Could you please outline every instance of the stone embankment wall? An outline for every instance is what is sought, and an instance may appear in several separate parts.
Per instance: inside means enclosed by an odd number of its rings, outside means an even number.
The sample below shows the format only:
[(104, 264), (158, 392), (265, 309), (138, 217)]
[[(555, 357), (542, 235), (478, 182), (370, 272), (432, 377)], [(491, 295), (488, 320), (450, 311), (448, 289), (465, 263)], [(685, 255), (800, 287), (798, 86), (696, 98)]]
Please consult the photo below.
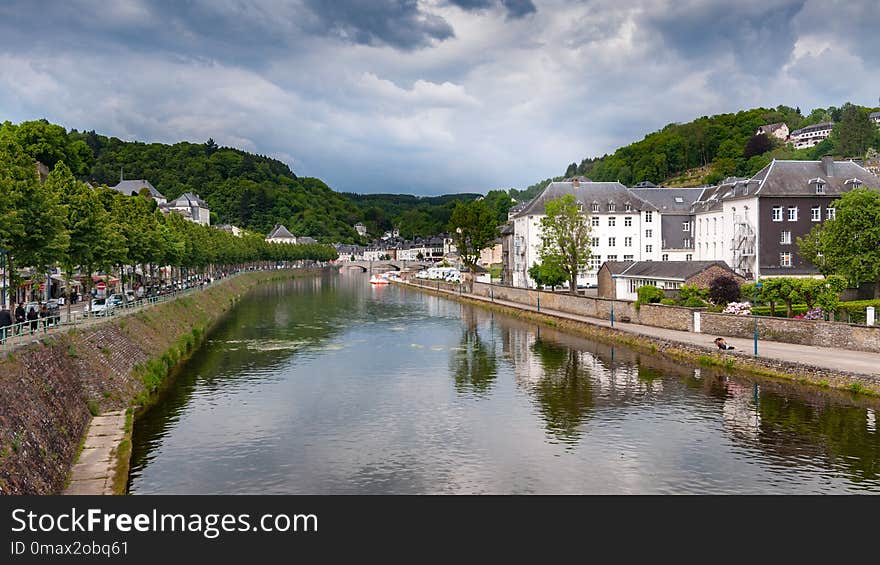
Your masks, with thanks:
[[(880, 352), (880, 328), (833, 322), (758, 316), (758, 333), (760, 339), (774, 341), (871, 352)], [(702, 333), (748, 338), (754, 336), (754, 319), (750, 317), (704, 312), (700, 313)]]
[[(656, 304), (644, 304), (638, 309), (629, 301), (580, 296), (481, 283), (473, 283), (473, 294), (480, 297), (500, 299), (525, 305), (550, 309), (568, 313), (609, 320), (613, 302), (615, 319), (621, 321), (627, 318), (633, 323), (683, 331), (694, 331), (694, 312), (700, 312), (700, 333), (732, 337), (752, 337), (754, 329), (754, 318), (706, 312), (705, 308), (689, 308)], [(758, 316), (759, 337), (766, 340), (874, 352), (880, 352), (880, 327), (861, 326), (852, 324)], [(460, 285), (431, 281), (420, 281), (416, 279), (412, 283), (439, 290), (461, 291)]]
[(81, 330), (49, 336), (39, 343), (18, 350), (0, 359), (0, 494), (52, 494), (62, 490), (92, 414), (130, 407), (137, 399), (142, 400), (150, 393), (143, 371), (150, 361), (174, 351), (173, 358), (184, 356), (193, 346), (193, 336), (200, 336), (234, 304), (240, 296), (258, 284), (268, 280), (315, 273), (300, 270), (245, 273), (204, 290)]

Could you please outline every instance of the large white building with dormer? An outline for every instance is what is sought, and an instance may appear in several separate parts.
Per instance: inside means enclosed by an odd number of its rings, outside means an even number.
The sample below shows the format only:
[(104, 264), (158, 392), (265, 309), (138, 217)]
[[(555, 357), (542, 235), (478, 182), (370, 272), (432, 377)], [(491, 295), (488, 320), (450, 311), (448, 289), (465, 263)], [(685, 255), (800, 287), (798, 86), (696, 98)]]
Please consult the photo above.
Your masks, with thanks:
[(513, 236), (509, 259), (511, 271), (512, 285), (522, 287), (535, 287), (535, 281), (527, 274), (530, 267), (540, 262), (542, 239), (541, 219), (545, 216), (544, 206), (547, 201), (558, 199), (567, 194), (573, 194), (581, 208), (588, 215), (591, 226), (591, 257), (588, 268), (578, 275), (578, 286), (596, 286), (598, 272), (604, 261), (633, 261), (660, 260), (662, 239), (659, 209), (618, 182), (584, 182), (574, 180), (563, 182), (553, 182), (513, 217)]

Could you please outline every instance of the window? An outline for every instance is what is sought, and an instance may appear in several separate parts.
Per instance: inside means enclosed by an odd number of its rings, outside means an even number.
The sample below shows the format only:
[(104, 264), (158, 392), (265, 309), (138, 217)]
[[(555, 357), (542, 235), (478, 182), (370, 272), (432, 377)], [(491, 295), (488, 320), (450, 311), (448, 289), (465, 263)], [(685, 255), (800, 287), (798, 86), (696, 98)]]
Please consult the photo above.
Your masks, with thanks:
[(600, 207), (599, 204), (594, 202), (593, 204), (592, 202), (591, 211), (594, 212), (598, 212), (600, 211)]
[(652, 245), (646, 245), (646, 253), (652, 253), (653, 247)]
[(692, 248), (692, 240), (689, 238), (684, 238), (683, 243), (683, 247), (686, 248)]
[[(717, 218), (713, 218), (713, 234), (717, 234)], [(707, 229), (708, 227), (708, 221), (707, 223)]]
[(821, 208), (818, 206), (811, 208), (811, 221), (816, 222), (821, 221)]
[(686, 261), (692, 261), (693, 257), (693, 255), (691, 254), (686, 254)]
[(651, 239), (653, 235), (653, 231), (649, 229), (645, 231), (645, 236), (647, 239)]
[(831, 220), (835, 218), (836, 216), (836, 211), (833, 207), (830, 207), (826, 208), (826, 219)]
[(614, 227), (616, 224), (616, 217), (612, 216), (608, 218), (608, 226), (610, 227)]
[(591, 240), (591, 246), (594, 247), (598, 247), (600, 244), (599, 238), (597, 237), (592, 237)]
[(624, 261), (631, 261), (634, 259), (634, 255), (624, 255), (623, 257)]
[(597, 255), (595, 256), (591, 256), (589, 264), (590, 266), (590, 270), (598, 270), (601, 266), (602, 263), (601, 256)]
[(632, 237), (625, 237), (624, 240), (624, 246), (627, 247), (631, 247), (632, 245)]
[(609, 202), (608, 207), (608, 211), (611, 212), (615, 212), (616, 210), (616, 204), (612, 202)]
[(688, 221), (684, 221), (686, 222), (682, 222), (682, 231), (685, 232), (690, 232), (690, 222)]
[(632, 217), (628, 216), (627, 215), (624, 219), (624, 226), (627, 227), (631, 227), (632, 225)]
[(772, 209), (772, 221), (777, 222), (781, 222), (782, 220), (782, 207), (780, 206), (774, 206)]
[(824, 195), (826, 193), (825, 188), (825, 183), (823, 182), (817, 182), (816, 185), (816, 194), (820, 194)]
[(650, 211), (646, 211), (645, 214), (645, 223), (652, 223), (652, 212)]
[(600, 219), (596, 216), (592, 216), (591, 219), (591, 226), (596, 227), (598, 227), (600, 223), (599, 220)]
[(617, 261), (617, 255), (608, 255), (607, 257), (607, 261)]
[(792, 267), (791, 256), (791, 252), (781, 252), (780, 255), (780, 267)]
[(797, 221), (798, 217), (798, 208), (796, 207), (789, 207), (788, 210), (788, 221)]
[(791, 244), (791, 231), (782, 231), (780, 235), (780, 243), (783, 244)]
[(624, 209), (626, 212), (630, 212), (632, 211), (632, 207), (630, 203), (628, 202), (626, 203), (625, 204)]
[(610, 247), (614, 247), (616, 242), (616, 238), (614, 237), (610, 237), (608, 240), (608, 246)]
[(667, 254), (663, 254), (661, 257), (662, 261), (668, 261), (669, 259), (669, 255)]

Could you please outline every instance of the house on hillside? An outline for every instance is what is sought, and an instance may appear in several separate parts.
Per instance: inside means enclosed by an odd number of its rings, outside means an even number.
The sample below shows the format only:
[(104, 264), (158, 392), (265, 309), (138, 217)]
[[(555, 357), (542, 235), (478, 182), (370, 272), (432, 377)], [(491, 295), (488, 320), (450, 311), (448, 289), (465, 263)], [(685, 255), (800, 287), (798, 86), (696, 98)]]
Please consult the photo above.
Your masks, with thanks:
[(208, 204), (197, 195), (192, 193), (186, 192), (176, 199), (163, 205), (159, 205), (164, 211), (179, 213), (189, 220), (204, 225), (210, 225), (210, 212)]
[(296, 244), (298, 239), (293, 234), (289, 232), (285, 226), (278, 224), (276, 224), (267, 236), (266, 241), (270, 243), (283, 243)]
[(791, 132), (790, 137), (790, 141), (796, 149), (810, 148), (814, 147), (829, 137), (832, 131), (834, 124), (829, 122), (825, 122), (817, 124), (811, 125)]
[(116, 185), (110, 188), (122, 194), (129, 196), (138, 196), (145, 190), (159, 205), (163, 205), (167, 203), (166, 197), (162, 194), (148, 181), (144, 179), (138, 179), (136, 180), (122, 180)]
[(598, 277), (598, 297), (626, 300), (634, 300), (638, 298), (637, 289), (643, 286), (653, 286), (666, 290), (677, 290), (683, 285), (695, 286), (699, 288), (708, 288), (711, 282), (719, 276), (726, 275), (733, 277), (741, 284), (745, 282), (744, 278), (734, 273), (724, 261), (639, 261), (637, 262), (606, 262), (601, 266)]
[(879, 127), (880, 127), (880, 112), (874, 112), (869, 114), (869, 118), (873, 123)]
[(242, 229), (236, 226), (228, 224), (224, 224), (215, 226), (217, 230), (225, 231), (237, 237), (241, 237), (243, 233)]
[(788, 139), (790, 132), (788, 126), (783, 122), (760, 126), (756, 132), (756, 135), (765, 135), (768, 137), (772, 136), (784, 141)]

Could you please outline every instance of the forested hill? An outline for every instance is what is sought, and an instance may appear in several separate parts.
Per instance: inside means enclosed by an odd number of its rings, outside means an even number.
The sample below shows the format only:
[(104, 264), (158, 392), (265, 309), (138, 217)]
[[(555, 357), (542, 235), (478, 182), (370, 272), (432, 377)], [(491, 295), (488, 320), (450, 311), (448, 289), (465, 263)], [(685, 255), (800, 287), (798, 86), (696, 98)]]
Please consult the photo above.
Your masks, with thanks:
[(0, 136), (11, 136), (35, 159), (52, 168), (59, 161), (64, 161), (80, 179), (111, 186), (119, 182), (121, 170), (126, 179), (146, 179), (170, 200), (186, 192), (194, 192), (208, 202), (212, 213), (212, 223), (228, 223), (266, 234), (276, 222), (283, 224), (296, 235), (309, 235), (323, 242), (352, 242), (358, 239), (352, 226), (363, 217), (360, 210), (348, 199), (331, 189), (320, 179), (298, 177), (281, 161), (231, 148), (218, 146), (211, 140), (202, 144), (182, 142), (171, 145), (156, 143), (128, 142), (90, 132), (67, 131), (61, 126), (38, 120), (16, 125), (6, 122), (0, 126)]
[[(774, 109), (759, 108), (732, 113), (701, 117), (686, 124), (670, 124), (638, 141), (598, 158), (585, 158), (579, 163), (570, 163), (563, 177), (582, 175), (596, 181), (618, 181), (629, 186), (642, 181), (668, 185), (696, 185), (715, 182), (731, 175), (749, 177), (774, 159), (815, 159), (827, 154), (843, 157), (864, 157), (870, 146), (880, 150), (880, 135), (868, 118), (869, 113), (877, 110), (847, 103), (840, 107), (818, 108), (804, 116), (800, 109), (780, 106)], [(834, 122), (835, 126), (831, 137), (813, 148), (797, 150), (772, 137), (754, 135), (759, 127), (779, 122), (785, 123), (791, 131), (822, 122)], [(542, 181), (530, 189), (542, 188), (548, 181)]]

